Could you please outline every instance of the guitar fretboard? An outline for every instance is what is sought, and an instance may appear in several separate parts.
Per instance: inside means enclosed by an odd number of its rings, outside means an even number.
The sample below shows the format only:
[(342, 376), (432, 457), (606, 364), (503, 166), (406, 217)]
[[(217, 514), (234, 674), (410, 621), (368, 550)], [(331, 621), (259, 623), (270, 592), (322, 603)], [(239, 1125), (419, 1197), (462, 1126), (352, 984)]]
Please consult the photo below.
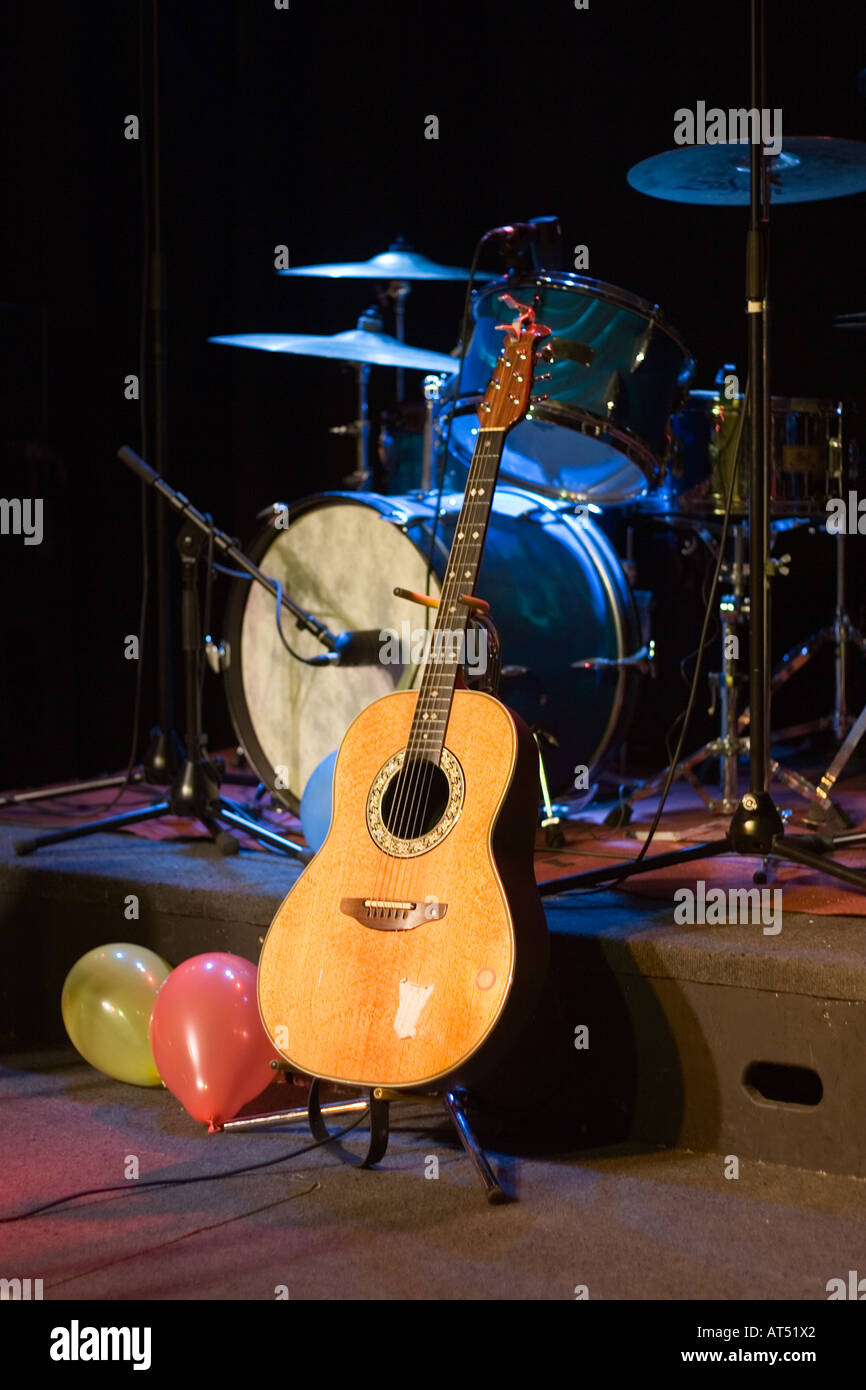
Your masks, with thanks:
[(442, 753), (458, 670), (461, 661), (470, 609), (460, 596), (475, 594), (494, 491), (506, 430), (481, 427), (479, 431), (470, 469), (463, 503), (455, 531), (448, 563), (443, 579), (437, 616), (420, 685), (416, 709), (407, 746), (407, 760), (422, 759), (438, 766)]

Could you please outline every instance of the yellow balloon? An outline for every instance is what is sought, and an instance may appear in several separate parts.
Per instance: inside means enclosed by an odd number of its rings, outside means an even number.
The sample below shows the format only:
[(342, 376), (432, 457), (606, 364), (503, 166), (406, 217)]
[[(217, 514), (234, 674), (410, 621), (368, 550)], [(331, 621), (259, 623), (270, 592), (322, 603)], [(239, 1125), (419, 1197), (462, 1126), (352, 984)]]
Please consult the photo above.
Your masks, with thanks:
[(149, 949), (128, 943), (111, 943), (89, 951), (74, 964), (64, 982), (61, 1000), (63, 1021), (70, 1039), (77, 1050), (94, 1068), (116, 1079), (136, 1085), (151, 1086), (162, 1084), (149, 1043), (149, 1020), (157, 992), (173, 967)]

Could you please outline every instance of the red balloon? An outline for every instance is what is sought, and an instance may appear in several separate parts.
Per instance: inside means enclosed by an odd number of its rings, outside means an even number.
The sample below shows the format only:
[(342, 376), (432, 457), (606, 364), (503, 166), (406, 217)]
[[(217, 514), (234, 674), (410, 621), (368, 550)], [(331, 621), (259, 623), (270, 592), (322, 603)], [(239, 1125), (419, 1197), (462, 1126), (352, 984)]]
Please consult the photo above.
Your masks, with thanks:
[(150, 1019), (150, 1044), (161, 1079), (194, 1119), (208, 1124), (209, 1133), (218, 1130), (248, 1102), (261, 1093), (275, 1077), (270, 1060), (279, 1058), (262, 1024), (257, 1006), (257, 967), (241, 957), (226, 953), (209, 953), (188, 959), (173, 970), (157, 992)]

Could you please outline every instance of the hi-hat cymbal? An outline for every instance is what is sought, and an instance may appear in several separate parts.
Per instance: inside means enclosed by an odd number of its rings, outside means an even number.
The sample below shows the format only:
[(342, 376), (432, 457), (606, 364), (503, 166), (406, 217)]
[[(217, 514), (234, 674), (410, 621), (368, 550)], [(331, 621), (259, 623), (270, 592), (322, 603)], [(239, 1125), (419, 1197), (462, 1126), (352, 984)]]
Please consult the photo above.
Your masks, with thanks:
[[(459, 267), (440, 265), (424, 256), (413, 251), (401, 250), (391, 250), (372, 257), (368, 261), (303, 266), (278, 271), (280, 275), (313, 276), (338, 279), (343, 278), (373, 279), (382, 281), (421, 280), (469, 280), (469, 271)], [(484, 272), (476, 272), (475, 281), (491, 281), (494, 276)]]
[[(641, 193), (675, 202), (702, 205), (745, 206), (750, 202), (750, 146), (746, 144), (685, 145), (643, 160), (629, 170), (627, 178), (630, 185)], [(827, 137), (792, 137), (785, 139), (780, 154), (767, 159), (772, 203), (798, 203), (846, 196), (866, 191), (866, 143)]]
[(390, 336), (362, 329), (355, 329), (334, 335), (288, 335), (269, 333), (229, 335), (210, 337), (209, 342), (288, 354), (302, 355), (435, 373), (453, 373), (458, 369), (459, 359), (435, 351), (409, 346)]

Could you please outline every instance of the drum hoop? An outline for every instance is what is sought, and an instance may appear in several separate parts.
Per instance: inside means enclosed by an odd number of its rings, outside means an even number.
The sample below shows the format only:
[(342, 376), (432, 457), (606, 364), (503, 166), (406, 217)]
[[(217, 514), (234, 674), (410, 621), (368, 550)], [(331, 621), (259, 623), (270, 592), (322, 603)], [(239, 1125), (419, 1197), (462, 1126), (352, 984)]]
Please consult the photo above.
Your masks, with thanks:
[(693, 377), (697, 362), (681, 334), (667, 319), (659, 305), (612, 284), (567, 272), (554, 272), (540, 271), (533, 275), (518, 276), (488, 283), (478, 292), (473, 305), (473, 316), (477, 321), (482, 300), (491, 294), (509, 292), (532, 285), (548, 285), (588, 295), (612, 304), (629, 309), (660, 329), (676, 343), (690, 364), (689, 381)]
[[(554, 402), (542, 402), (532, 406), (532, 418), (615, 444), (616, 451), (640, 468), (648, 482), (657, 482), (663, 477), (664, 469), (660, 459), (641, 438), (626, 426), (615, 424), (581, 407)], [(462, 397), (451, 413), (455, 416), (464, 416), (476, 411), (482, 396)], [(550, 495), (579, 498), (578, 493), (557, 488)], [(526, 491), (542, 491), (542, 484), (525, 482)], [(513, 476), (503, 469), (503, 478)]]

